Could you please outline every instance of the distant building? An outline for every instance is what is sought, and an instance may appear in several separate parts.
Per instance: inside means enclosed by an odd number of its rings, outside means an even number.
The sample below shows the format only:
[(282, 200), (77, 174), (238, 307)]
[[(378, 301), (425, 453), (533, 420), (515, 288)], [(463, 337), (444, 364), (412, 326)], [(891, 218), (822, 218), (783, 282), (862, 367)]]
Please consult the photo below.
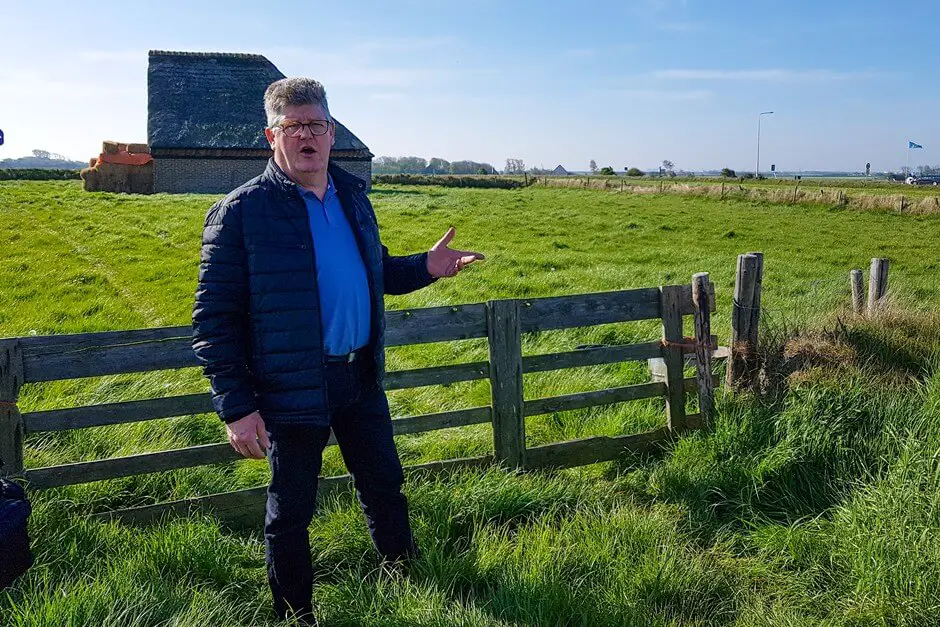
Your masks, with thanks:
[[(272, 153), (263, 132), (266, 124), (262, 95), (269, 84), (285, 76), (264, 56), (252, 54), (150, 51), (148, 73), (148, 142), (154, 161), (154, 188), (156, 192), (185, 193), (226, 193), (262, 172)], [(372, 154), (364, 143), (336, 120), (336, 137), (330, 160), (371, 185)]]
[(550, 173), (554, 176), (566, 176), (570, 173), (560, 164)]

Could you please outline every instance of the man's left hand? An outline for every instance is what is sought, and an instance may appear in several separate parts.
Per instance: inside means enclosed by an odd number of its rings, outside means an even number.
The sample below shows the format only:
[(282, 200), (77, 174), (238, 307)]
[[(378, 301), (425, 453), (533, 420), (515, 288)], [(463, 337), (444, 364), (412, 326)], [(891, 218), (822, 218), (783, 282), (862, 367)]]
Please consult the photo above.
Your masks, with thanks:
[(465, 267), (477, 259), (481, 260), (485, 259), (484, 254), (468, 251), (454, 250), (448, 247), (455, 235), (455, 228), (451, 226), (444, 235), (429, 251), (427, 257), (427, 268), (430, 274), (435, 277), (453, 277)]

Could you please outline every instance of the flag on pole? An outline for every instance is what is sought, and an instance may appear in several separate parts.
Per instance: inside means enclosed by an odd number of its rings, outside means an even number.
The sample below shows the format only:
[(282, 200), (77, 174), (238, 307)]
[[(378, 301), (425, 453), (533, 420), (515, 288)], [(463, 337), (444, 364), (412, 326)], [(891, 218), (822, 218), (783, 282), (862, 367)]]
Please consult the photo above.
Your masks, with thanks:
[(924, 147), (912, 141), (909, 141), (909, 149), (921, 149)]

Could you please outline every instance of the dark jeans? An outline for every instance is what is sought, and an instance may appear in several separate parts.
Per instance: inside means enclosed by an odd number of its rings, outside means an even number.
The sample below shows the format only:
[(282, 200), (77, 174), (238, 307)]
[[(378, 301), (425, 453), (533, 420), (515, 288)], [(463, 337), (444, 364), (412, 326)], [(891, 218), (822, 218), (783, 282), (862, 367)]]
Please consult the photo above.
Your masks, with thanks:
[[(394, 442), (388, 403), (384, 390), (376, 384), (372, 369), (359, 360), (352, 363), (327, 363), (327, 385), (331, 414), (331, 425), (346, 465), (352, 476), (374, 545), (381, 556), (388, 561), (400, 561), (415, 555), (416, 551), (408, 519), (407, 502), (402, 492), (403, 472)], [(330, 427), (306, 425), (267, 425), (271, 446), (268, 453), (272, 473), (266, 508), (265, 535), (267, 572), (277, 615), (282, 618), (290, 611), (298, 615), (312, 614), (312, 596), (313, 576), (308, 528), (315, 511), (317, 480), (322, 464), (322, 452), (329, 438)]]

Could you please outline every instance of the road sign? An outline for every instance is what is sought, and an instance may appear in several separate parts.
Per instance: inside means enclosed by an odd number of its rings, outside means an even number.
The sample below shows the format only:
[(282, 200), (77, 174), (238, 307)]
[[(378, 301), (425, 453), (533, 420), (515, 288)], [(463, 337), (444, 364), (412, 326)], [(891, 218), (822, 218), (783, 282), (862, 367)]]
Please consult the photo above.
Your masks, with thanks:
[(0, 145), (3, 145), (4, 141), (4, 137), (3, 132), (4, 131), (0, 130)]
[(772, 164), (771, 167), (771, 171), (774, 172), (775, 170), (775, 164)]

